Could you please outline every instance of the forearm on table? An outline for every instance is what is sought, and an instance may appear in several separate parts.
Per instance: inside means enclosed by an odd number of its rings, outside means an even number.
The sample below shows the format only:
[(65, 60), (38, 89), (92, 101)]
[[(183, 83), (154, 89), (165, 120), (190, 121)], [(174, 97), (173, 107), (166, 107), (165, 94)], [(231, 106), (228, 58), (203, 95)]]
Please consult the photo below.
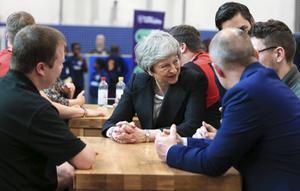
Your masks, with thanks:
[(85, 110), (83, 108), (77, 107), (72, 107), (63, 105), (55, 102), (51, 102), (53, 105), (59, 112), (60, 117), (64, 119), (68, 119), (72, 118), (81, 117), (85, 115)]
[(69, 105), (69, 106), (80, 105), (81, 105), (81, 102), (77, 99), (68, 99)]
[[(154, 129), (149, 130), (151, 129), (143, 129), (142, 131), (144, 135), (144, 140), (141, 142), (147, 142), (147, 139), (148, 139), (149, 142), (154, 142), (155, 140), (156, 135), (162, 131), (158, 129), (152, 130)], [(105, 131), (104, 135), (109, 138), (113, 138), (112, 135), (113, 131), (116, 126), (112, 126), (104, 130)], [(147, 138), (147, 135), (149, 131), (149, 137)]]
[(55, 102), (51, 101), (43, 91), (40, 91), (41, 96), (48, 100), (58, 111), (61, 118), (64, 119), (68, 119), (76, 117), (81, 117), (85, 115), (85, 110), (81, 108), (78, 108), (66, 106)]

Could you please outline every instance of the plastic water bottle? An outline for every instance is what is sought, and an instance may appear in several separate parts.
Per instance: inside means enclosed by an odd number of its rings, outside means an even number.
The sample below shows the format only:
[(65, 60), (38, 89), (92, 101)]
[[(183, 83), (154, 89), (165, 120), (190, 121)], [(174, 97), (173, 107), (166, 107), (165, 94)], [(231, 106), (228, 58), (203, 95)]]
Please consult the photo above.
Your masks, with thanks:
[(107, 100), (108, 96), (108, 85), (106, 81), (106, 77), (101, 77), (101, 80), (98, 87), (98, 105), (102, 106), (106, 106), (108, 102), (107, 103), (108, 98)]
[(123, 77), (119, 77), (118, 79), (118, 83), (116, 85), (116, 101), (117, 103), (120, 99), (123, 93), (126, 86), (125, 82), (124, 84), (124, 79)]

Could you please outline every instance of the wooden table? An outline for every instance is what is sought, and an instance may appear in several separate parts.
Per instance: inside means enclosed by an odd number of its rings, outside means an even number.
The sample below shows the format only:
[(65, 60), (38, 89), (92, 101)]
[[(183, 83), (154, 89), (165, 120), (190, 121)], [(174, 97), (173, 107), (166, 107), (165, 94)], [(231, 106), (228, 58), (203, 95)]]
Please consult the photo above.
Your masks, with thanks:
[[(86, 108), (93, 109), (100, 108), (105, 114), (105, 116), (101, 117), (87, 117), (73, 118), (69, 120), (69, 127), (72, 132), (77, 136), (88, 136), (97, 137), (101, 136), (100, 130), (105, 122), (111, 115), (114, 109), (115, 108), (109, 107), (111, 108), (105, 107), (100, 107), (99, 105), (91, 104), (85, 104), (84, 107)], [(137, 117), (134, 117), (133, 120), (137, 125), (138, 126), (140, 125), (139, 121)]]
[(220, 177), (210, 177), (203, 175), (188, 172), (176, 169), (170, 167), (159, 159), (156, 153), (154, 143), (130, 144), (119, 144), (107, 138), (99, 137), (81, 137), (82, 140), (93, 147), (98, 154), (96, 158), (96, 162), (92, 170), (76, 170), (73, 185), (74, 190), (79, 191), (106, 190), (137, 190), (163, 190), (194, 191), (198, 190), (207, 191), (241, 191), (241, 181), (238, 172), (232, 168), (224, 175)]

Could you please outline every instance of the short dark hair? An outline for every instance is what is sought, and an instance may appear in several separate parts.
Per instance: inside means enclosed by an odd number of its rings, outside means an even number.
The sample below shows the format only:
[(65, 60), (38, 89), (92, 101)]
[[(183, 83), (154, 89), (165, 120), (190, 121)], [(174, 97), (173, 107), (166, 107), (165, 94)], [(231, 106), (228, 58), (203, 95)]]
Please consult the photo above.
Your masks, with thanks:
[(71, 50), (73, 51), (75, 47), (75, 46), (79, 46), (80, 48), (80, 44), (77, 42), (73, 42), (71, 45)]
[(119, 54), (120, 50), (119, 51), (119, 46), (115, 44), (113, 44), (112, 46), (111, 44), (110, 53), (116, 54)]
[(202, 48), (201, 40), (199, 31), (194, 27), (189, 25), (179, 25), (171, 28), (168, 32), (180, 43), (185, 43), (190, 51), (195, 52), (200, 51)]
[(285, 52), (286, 61), (288, 62), (292, 62), (295, 55), (296, 48), (296, 44), (295, 39), (291, 31), (286, 24), (280, 21), (271, 19), (265, 22), (259, 22), (255, 23), (251, 31), (250, 30), (250, 35), (251, 37), (255, 37), (261, 39), (263, 39), (264, 45), (267, 47), (275, 46), (276, 47), (280, 47), (284, 48)]
[(65, 43), (65, 39), (62, 33), (55, 29), (50, 27), (37, 25), (32, 25), (24, 28), (18, 32), (15, 38), (13, 45), (13, 54), (11, 64), (11, 68), (20, 72), (24, 73), (28, 73), (32, 71), (36, 66), (39, 62), (43, 62), (47, 64), (52, 69), (54, 62), (56, 58), (56, 52), (57, 48), (60, 43)]
[(16, 33), (26, 26), (35, 24), (35, 21), (32, 15), (26, 12), (22, 11), (19, 12), (15, 12), (8, 16), (6, 23), (6, 28), (8, 35), (8, 39), (10, 43), (13, 43)]
[(222, 30), (222, 24), (227, 21), (231, 19), (235, 16), (240, 13), (244, 19), (245, 18), (248, 22), (249, 20), (250, 25), (252, 25), (254, 21), (253, 17), (250, 12), (247, 6), (244, 5), (240, 3), (234, 2), (227, 2), (220, 6), (216, 13), (215, 20), (215, 24), (218, 29), (218, 30)]

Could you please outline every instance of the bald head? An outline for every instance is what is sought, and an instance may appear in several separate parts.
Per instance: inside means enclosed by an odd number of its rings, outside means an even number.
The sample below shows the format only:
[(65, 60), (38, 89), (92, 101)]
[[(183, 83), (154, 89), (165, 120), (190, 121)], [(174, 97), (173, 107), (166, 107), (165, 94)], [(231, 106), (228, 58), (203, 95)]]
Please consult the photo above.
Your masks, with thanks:
[(105, 36), (102, 34), (98, 34), (96, 37), (96, 39), (103, 40), (105, 40)]
[(253, 61), (255, 53), (249, 36), (243, 31), (239, 29), (233, 28), (227, 28), (217, 33), (212, 40), (210, 44), (209, 51), (213, 62), (217, 65), (223, 69), (233, 70), (237, 67), (245, 67), (249, 65)]
[(105, 46), (105, 36), (102, 34), (98, 34), (96, 37), (96, 47), (97, 51), (102, 52), (104, 50)]

